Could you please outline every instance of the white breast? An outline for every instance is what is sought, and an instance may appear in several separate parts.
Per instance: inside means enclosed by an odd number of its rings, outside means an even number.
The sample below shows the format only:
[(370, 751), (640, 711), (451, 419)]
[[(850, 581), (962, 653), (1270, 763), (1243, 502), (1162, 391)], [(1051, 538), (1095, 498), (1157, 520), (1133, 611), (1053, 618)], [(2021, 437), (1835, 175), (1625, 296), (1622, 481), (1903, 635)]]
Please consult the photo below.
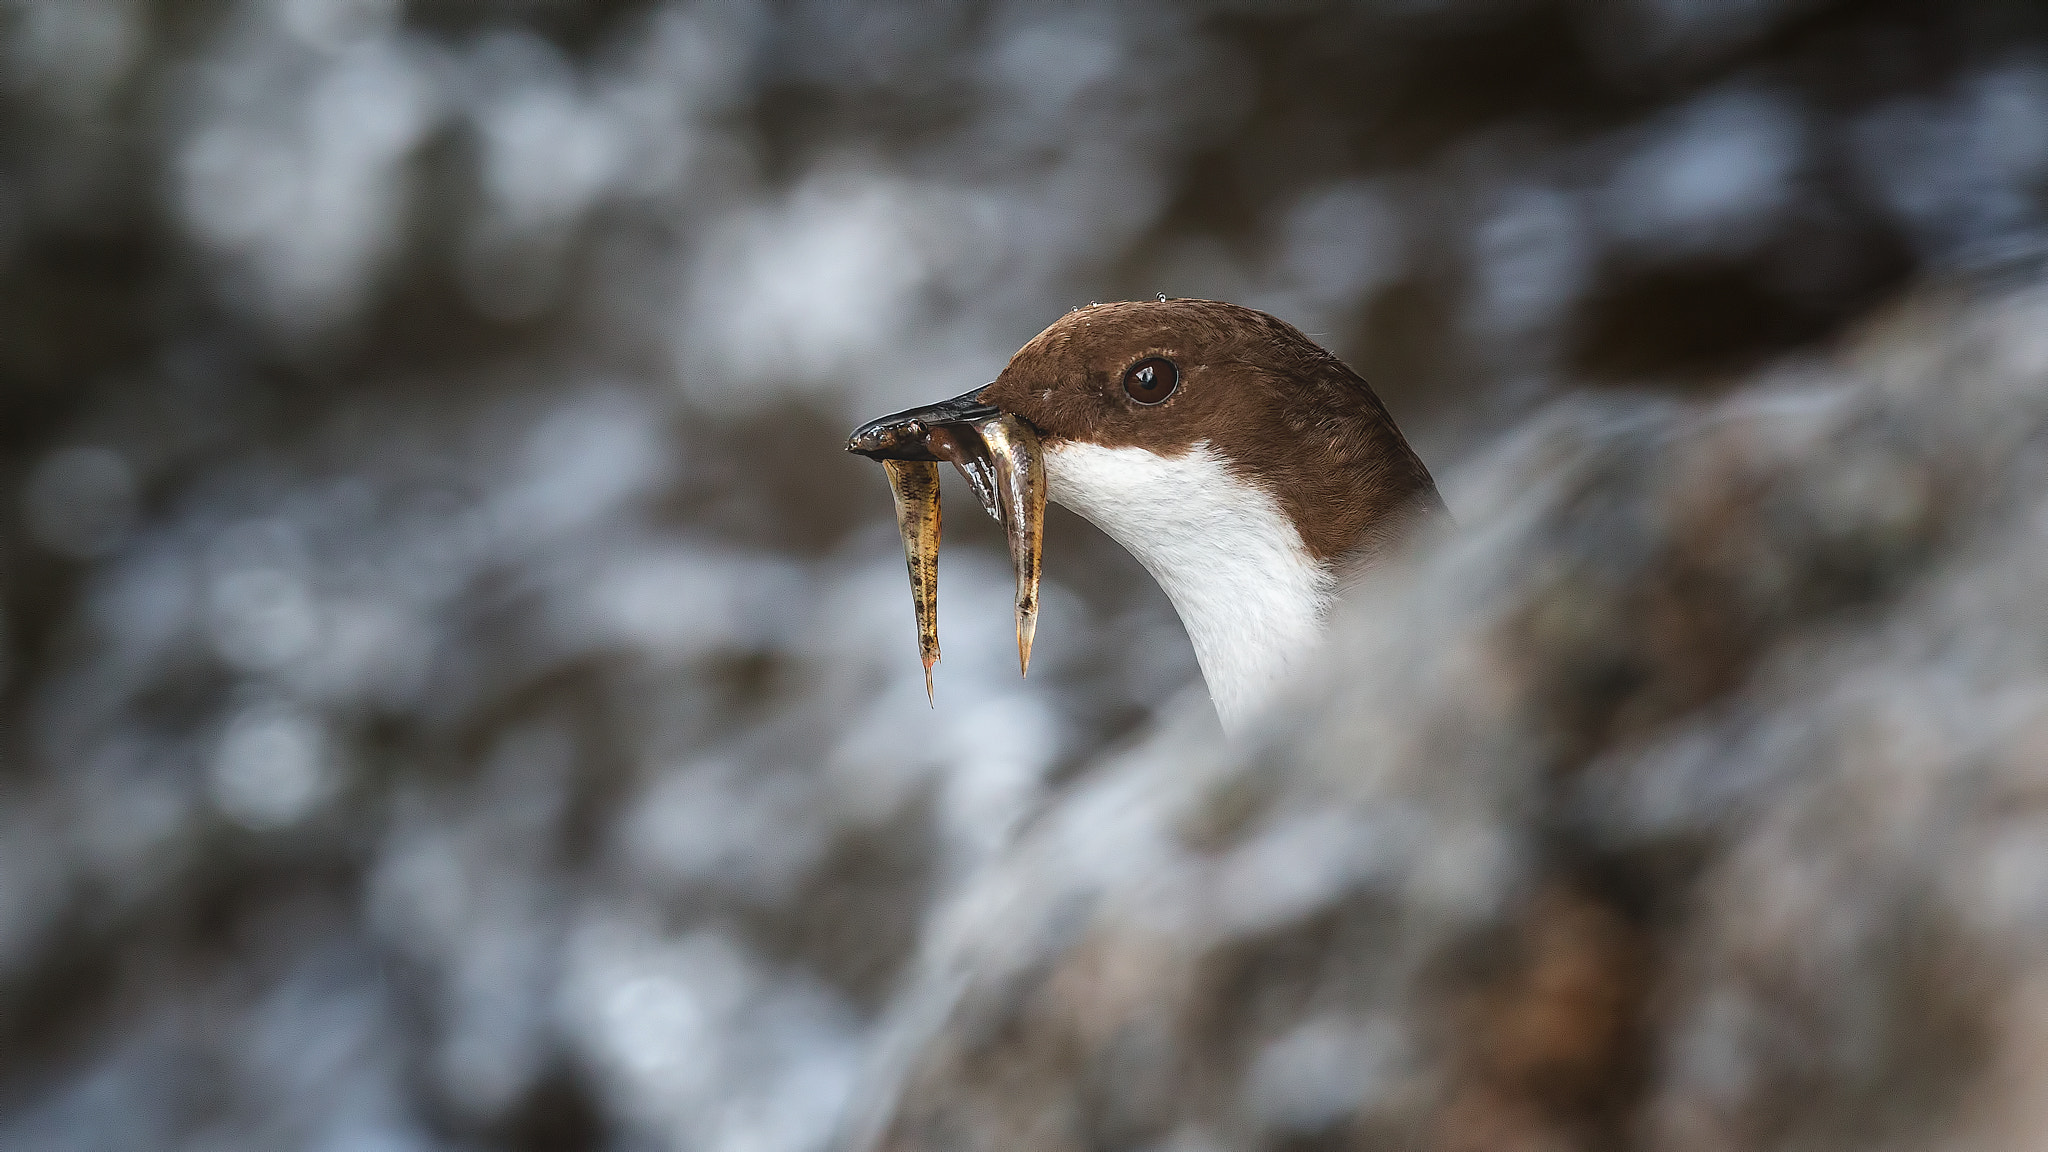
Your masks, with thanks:
[(1290, 518), (1268, 492), (1231, 474), (1221, 456), (1202, 441), (1180, 456), (1161, 456), (1141, 448), (1108, 448), (1087, 443), (1056, 442), (1045, 451), (1050, 498), (1087, 518), (1131, 552), (1165, 590), (1184, 623), (1226, 732), (1243, 730), (1291, 667), (1317, 643), (1334, 584), (1331, 572), (1308, 552)]

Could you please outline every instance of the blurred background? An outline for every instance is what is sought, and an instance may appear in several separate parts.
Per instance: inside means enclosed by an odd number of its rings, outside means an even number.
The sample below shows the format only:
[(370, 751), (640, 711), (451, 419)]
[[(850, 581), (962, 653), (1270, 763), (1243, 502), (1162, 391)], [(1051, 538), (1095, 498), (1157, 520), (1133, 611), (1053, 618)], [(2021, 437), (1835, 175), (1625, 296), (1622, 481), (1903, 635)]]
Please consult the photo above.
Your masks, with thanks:
[[(2048, 248), (2048, 11), (2030, 0), (1479, 0), (1082, 5), (538, 0), (0, 0), (0, 1148), (31, 1150), (819, 1149), (881, 1138), (916, 1147), (1954, 1147), (1949, 1119), (2048, 1096), (2047, 936), (2048, 824), (2027, 825), (1988, 856), (1925, 773), (1863, 784), (1850, 768), (1908, 746), (1929, 774), (1987, 755), (2012, 779), (1956, 793), (2004, 813), (2048, 798), (2034, 561), (2006, 554), (2034, 538), (2048, 311), (2024, 302)], [(1424, 669), (1488, 605), (1490, 667), (1530, 692), (1473, 720), (1472, 671), (1404, 677), (1402, 721), (1324, 702), (1247, 760), (1216, 751), (1191, 652), (1166, 599), (1116, 546), (1055, 509), (1034, 676), (1014, 676), (1006, 564), (996, 532), (950, 483), (936, 710), (926, 708), (901, 555), (880, 470), (839, 450), (853, 423), (991, 380), (1017, 346), (1074, 305), (1160, 294), (1222, 298), (1274, 311), (1349, 360), (1383, 396), (1473, 532), (1386, 594), (1407, 624), (1357, 624), (1356, 644)], [(1176, 873), (1098, 809), (1140, 810), (1187, 779), (1223, 782), (1187, 842), (1218, 860), (1226, 904), (1128, 947), (1088, 950), (1088, 904), (989, 895), (1062, 889), (1092, 852), (1123, 861), (1101, 889)], [(1868, 806), (1822, 804), (1787, 705), (1855, 670), (1939, 657), (1945, 720), (1885, 728), (1941, 692), (1902, 689), (1834, 770)], [(1371, 750), (1378, 780), (1455, 780), (1472, 840), (1386, 831), (1399, 803), (1354, 780), (1263, 841), (1243, 781), (1281, 791)], [(1469, 846), (1425, 894), (1352, 898), (1392, 846)], [(1556, 784), (1557, 774), (1649, 749), (1643, 789)], [(1972, 1138), (2013, 1149), (2048, 1131), (2039, 1109)], [(1900, 800), (1950, 841), (1871, 833)], [(1913, 899), (1836, 901), (1828, 884), (1876, 876)], [(1801, 859), (1838, 832), (1868, 849), (1831, 870)], [(976, 993), (990, 967), (1038, 972), (1033, 992)], [(1834, 656), (1762, 656), (1811, 623)], [(1777, 827), (1795, 795), (1848, 822)], [(1535, 761), (1469, 733), (1545, 733)], [(1991, 887), (1943, 889), (1946, 861), (1969, 858)], [(1977, 677), (1978, 627), (2018, 648)], [(1744, 919), (1769, 891), (1782, 940)]]

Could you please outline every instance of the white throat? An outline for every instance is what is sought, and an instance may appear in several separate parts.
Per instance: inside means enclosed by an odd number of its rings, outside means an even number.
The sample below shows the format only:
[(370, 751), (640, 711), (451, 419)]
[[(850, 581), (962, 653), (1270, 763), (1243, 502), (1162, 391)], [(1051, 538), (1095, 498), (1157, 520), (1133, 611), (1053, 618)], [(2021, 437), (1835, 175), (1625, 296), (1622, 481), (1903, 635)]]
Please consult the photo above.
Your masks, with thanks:
[(1290, 669), (1317, 644), (1335, 580), (1330, 570), (1307, 551), (1291, 519), (1268, 492), (1231, 474), (1222, 456), (1200, 441), (1182, 455), (1167, 457), (1137, 447), (1116, 448), (1068, 441), (1046, 445), (1048, 496), (1091, 521), (1132, 553), (1167, 593), (1185, 626), (1225, 731), (1240, 732), (1267, 702)]

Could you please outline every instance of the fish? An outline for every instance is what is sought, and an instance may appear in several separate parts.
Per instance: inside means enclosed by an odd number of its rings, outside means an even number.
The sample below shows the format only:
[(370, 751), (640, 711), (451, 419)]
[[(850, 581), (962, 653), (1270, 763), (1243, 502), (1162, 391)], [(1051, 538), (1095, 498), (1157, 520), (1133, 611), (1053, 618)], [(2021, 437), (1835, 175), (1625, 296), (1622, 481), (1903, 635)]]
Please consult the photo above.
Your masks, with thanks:
[(1027, 676), (1036, 628), (1046, 496), (1045, 466), (1038, 438), (1026, 423), (1011, 415), (1005, 414), (976, 426), (995, 464), (997, 496), (1015, 576), (1015, 624), (1021, 676)]
[(938, 465), (934, 462), (907, 460), (883, 460), (883, 465), (890, 485), (910, 579), (920, 655), (923, 664), (929, 705), (936, 707), (932, 668), (941, 658), (937, 629), (937, 567), (942, 522)]
[(935, 704), (932, 666), (940, 660), (936, 618), (937, 562), (941, 536), (938, 461), (950, 462), (969, 485), (985, 512), (1003, 526), (1015, 575), (1014, 613), (1020, 675), (1028, 676), (1038, 617), (1047, 483), (1043, 449), (1037, 434), (1023, 419), (975, 401), (972, 393), (944, 403), (880, 418), (860, 428), (848, 439), (847, 450), (879, 459), (889, 480), (910, 578), (920, 655), (925, 667), (928, 701)]

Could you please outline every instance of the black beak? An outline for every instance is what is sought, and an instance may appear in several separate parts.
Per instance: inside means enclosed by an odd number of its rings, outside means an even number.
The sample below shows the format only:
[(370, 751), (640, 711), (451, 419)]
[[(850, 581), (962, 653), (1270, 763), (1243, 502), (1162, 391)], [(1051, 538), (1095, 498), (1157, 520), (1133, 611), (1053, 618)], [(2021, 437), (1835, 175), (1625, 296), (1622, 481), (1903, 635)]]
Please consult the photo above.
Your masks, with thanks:
[(936, 461), (940, 459), (927, 444), (934, 429), (977, 424), (1001, 414), (998, 409), (977, 399), (982, 389), (978, 388), (960, 396), (937, 403), (888, 415), (866, 423), (854, 431), (847, 442), (846, 450), (880, 460)]

